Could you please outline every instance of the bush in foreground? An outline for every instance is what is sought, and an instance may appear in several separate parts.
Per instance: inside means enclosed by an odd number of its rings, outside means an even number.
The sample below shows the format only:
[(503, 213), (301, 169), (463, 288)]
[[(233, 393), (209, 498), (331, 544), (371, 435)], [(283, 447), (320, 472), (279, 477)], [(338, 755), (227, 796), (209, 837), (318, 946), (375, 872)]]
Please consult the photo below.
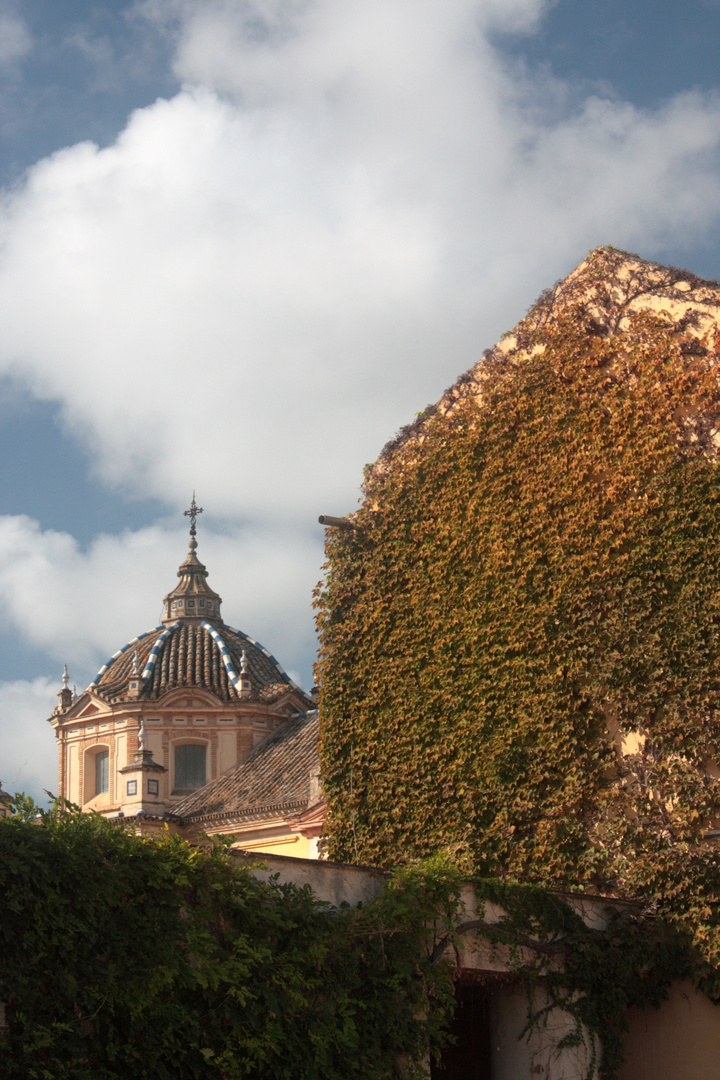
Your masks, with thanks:
[(14, 816), (0, 822), (0, 999), (6, 1003), (6, 1027), (0, 1033), (3, 1076), (51, 1080), (112, 1080), (132, 1076), (155, 1080), (254, 1077), (264, 1080), (323, 1080), (388, 1077), (401, 1055), (412, 1068), (442, 1029), (452, 995), (449, 969), (430, 965), (426, 926), (452, 916), (455, 886), (449, 875), (414, 872), (399, 876), (378, 900), (360, 908), (333, 909), (315, 899), (309, 888), (258, 880), (220, 845), (202, 852), (169, 833), (152, 842), (99, 816), (72, 812), (40, 812), (19, 800)]

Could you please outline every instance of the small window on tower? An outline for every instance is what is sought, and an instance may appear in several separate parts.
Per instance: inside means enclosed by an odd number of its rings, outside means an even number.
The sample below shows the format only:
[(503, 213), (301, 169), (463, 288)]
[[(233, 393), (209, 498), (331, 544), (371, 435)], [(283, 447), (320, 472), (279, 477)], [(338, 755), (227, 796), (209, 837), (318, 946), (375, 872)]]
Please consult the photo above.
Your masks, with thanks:
[(188, 607), (195, 606), (195, 601), (191, 599), (190, 598), (187, 602)]

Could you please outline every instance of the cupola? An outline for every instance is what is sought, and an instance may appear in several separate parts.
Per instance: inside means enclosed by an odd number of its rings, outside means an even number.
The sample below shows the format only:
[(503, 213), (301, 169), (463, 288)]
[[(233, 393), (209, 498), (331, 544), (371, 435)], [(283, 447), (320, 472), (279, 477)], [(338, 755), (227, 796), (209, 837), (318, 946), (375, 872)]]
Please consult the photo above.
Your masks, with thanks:
[(221, 598), (207, 583), (208, 571), (197, 557), (196, 522), (197, 516), (204, 511), (196, 505), (194, 492), (190, 509), (184, 512), (191, 520), (190, 530), (189, 551), (185, 560), (179, 568), (177, 575), (180, 580), (175, 589), (165, 596), (162, 622), (167, 625), (181, 619), (185, 621), (191, 620), (217, 622), (221, 622), (220, 610)]

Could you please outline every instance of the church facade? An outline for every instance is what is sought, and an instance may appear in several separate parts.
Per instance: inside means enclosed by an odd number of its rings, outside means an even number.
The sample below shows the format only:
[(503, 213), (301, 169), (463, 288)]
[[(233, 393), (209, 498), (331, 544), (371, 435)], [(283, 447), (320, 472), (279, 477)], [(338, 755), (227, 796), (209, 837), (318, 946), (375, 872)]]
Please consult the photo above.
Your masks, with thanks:
[(133, 639), (111, 656), (82, 695), (74, 696), (65, 673), (57, 707), (49, 719), (56, 733), (59, 758), (58, 795), (86, 811), (97, 811), (108, 817), (141, 822), (144, 832), (166, 827), (192, 838), (219, 833), (236, 834), (239, 847), (315, 858), (323, 815), (317, 756), (317, 711), (314, 699), (292, 681), (271, 653), (248, 635), (222, 622), (220, 596), (207, 584), (208, 572), (197, 556), (196, 517), (201, 511), (192, 500), (189, 551), (178, 571), (178, 585), (165, 597), (161, 624)]

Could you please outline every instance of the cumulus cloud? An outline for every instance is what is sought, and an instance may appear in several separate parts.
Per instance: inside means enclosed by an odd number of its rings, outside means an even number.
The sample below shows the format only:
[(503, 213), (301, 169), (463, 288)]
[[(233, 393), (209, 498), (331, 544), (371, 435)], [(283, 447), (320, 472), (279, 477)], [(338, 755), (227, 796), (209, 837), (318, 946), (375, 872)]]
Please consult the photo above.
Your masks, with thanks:
[[(114, 488), (153, 496), (179, 510), (193, 487), (220, 526), (203, 537), (201, 552), (225, 601), (225, 618), (266, 643), (286, 666), (307, 671), (312, 642), (308, 601), (321, 559), (316, 514), (349, 512), (356, 504), (363, 463), (374, 459), (384, 442), (518, 320), (535, 295), (578, 262), (590, 245), (612, 242), (650, 255), (706, 234), (720, 219), (720, 101), (715, 95), (682, 94), (652, 112), (603, 94), (579, 97), (576, 89), (503, 53), (502, 32), (535, 32), (547, 5), (537, 0), (373, 0), (348, 5), (332, 0), (150, 0), (135, 8), (175, 41), (175, 69), (183, 90), (134, 113), (113, 146), (73, 145), (40, 162), (0, 202), (0, 372), (60, 407), (66, 430), (83, 443), (96, 476)], [(70, 536), (44, 532), (29, 519), (0, 518), (0, 569), (0, 607), (24, 639), (92, 675), (92, 665), (155, 620), (185, 545), (180, 533), (163, 523), (135, 534), (99, 538), (84, 552)]]
[[(26, 642), (57, 660), (58, 672), (65, 662), (82, 690), (108, 656), (134, 637), (158, 625), (162, 612), (162, 597), (176, 585), (176, 569), (187, 553), (187, 533), (158, 526), (117, 536), (100, 535), (84, 552), (69, 534), (43, 530), (28, 517), (0, 517), (0, 615), (15, 626)], [(317, 538), (250, 527), (221, 534), (201, 530), (199, 554), (210, 572), (209, 582), (222, 597), (224, 621), (249, 633), (276, 654), (281, 663), (309, 680), (313, 637), (310, 594), (317, 580), (320, 548)]]
[(31, 34), (25, 22), (14, 9), (12, 4), (0, 4), (0, 70), (11, 68), (31, 51), (33, 43)]
[(4, 790), (13, 793), (22, 791), (31, 796), (41, 805), (46, 805), (45, 790), (57, 794), (58, 765), (56, 743), (52, 728), (46, 720), (57, 702), (57, 688), (45, 677), (29, 681), (0, 682), (0, 779)]
[(577, 101), (550, 76), (510, 64), (490, 34), (502, 28), (532, 28), (544, 6), (534, 1), (455, 0), (442, 5), (391, 0), (354, 5), (311, 0), (301, 3), (154, 4), (154, 17), (176, 20), (176, 71), (187, 83), (182, 93), (134, 113), (116, 143), (102, 151), (88, 143), (68, 148), (33, 167), (23, 188), (6, 195), (0, 210), (0, 370), (19, 374), (37, 395), (61, 402), (68, 429), (84, 442), (103, 482), (142, 490), (173, 503), (185, 498), (189, 476), (222, 514), (247, 520), (313, 519), (319, 510), (348, 510), (354, 503), (361, 469), (398, 425), (433, 398), (517, 317), (534, 294), (568, 268), (595, 242), (615, 241), (651, 252), (670, 237), (698, 234), (720, 211), (717, 154), (720, 137), (720, 105), (715, 98), (687, 94), (652, 114), (606, 98)]

